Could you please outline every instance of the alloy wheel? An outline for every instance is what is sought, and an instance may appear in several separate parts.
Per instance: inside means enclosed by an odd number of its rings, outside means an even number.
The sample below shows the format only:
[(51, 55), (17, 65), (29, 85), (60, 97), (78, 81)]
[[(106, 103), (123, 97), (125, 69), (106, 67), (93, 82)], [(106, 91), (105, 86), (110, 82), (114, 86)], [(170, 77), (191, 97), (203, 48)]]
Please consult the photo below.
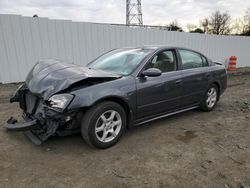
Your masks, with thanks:
[(212, 107), (216, 104), (217, 98), (217, 90), (213, 87), (212, 87), (208, 90), (207, 94), (207, 98), (206, 100), (207, 106), (210, 108), (214, 108)]
[(98, 140), (102, 142), (110, 142), (115, 139), (120, 132), (121, 131), (122, 123), (121, 115), (116, 111), (114, 110), (108, 110), (101, 114), (101, 115), (97, 120), (95, 126), (95, 134)]

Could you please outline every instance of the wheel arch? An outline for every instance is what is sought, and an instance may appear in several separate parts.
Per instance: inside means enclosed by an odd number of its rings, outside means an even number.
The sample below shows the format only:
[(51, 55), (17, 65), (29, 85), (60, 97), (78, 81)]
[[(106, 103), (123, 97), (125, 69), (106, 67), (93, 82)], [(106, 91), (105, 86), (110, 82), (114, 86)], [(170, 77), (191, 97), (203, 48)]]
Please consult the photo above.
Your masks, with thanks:
[(213, 84), (217, 87), (218, 91), (218, 100), (216, 101), (219, 101), (220, 97), (221, 87), (220, 83), (217, 81), (215, 81), (210, 84), (211, 85)]
[(131, 124), (133, 119), (133, 115), (132, 110), (127, 101), (121, 97), (117, 96), (109, 96), (102, 98), (94, 102), (90, 107), (95, 105), (101, 102), (106, 101), (111, 101), (116, 103), (120, 105), (124, 110), (127, 116), (127, 123), (126, 127), (128, 128)]

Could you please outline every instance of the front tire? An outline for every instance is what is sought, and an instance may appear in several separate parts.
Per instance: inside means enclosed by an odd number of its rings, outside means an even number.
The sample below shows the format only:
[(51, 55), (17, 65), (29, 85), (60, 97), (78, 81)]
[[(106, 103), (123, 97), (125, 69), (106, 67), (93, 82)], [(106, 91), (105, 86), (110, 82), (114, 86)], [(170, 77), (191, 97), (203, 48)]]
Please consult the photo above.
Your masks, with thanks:
[(209, 111), (213, 110), (217, 103), (219, 95), (218, 88), (215, 84), (211, 84), (208, 88), (203, 98), (201, 103), (200, 108), (201, 109), (204, 111)]
[(125, 130), (126, 126), (126, 114), (124, 110), (119, 104), (109, 101), (105, 101), (100, 103), (99, 103), (89, 109), (83, 116), (81, 124), (81, 133), (83, 138), (88, 144), (97, 148), (104, 149), (112, 146), (116, 143), (118, 142)]

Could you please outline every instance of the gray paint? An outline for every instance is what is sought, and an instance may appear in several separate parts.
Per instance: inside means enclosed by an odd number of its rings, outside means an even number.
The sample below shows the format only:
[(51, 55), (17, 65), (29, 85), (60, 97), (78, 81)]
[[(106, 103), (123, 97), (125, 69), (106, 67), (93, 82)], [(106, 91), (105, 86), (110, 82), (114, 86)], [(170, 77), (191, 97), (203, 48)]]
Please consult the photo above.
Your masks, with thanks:
[[(18, 102), (26, 115), (26, 121), (37, 119), (35, 122), (20, 124), (13, 123), (14, 119), (9, 119), (7, 123), (4, 127), (10, 130), (16, 131), (25, 129), (31, 130), (36, 123), (41, 127), (43, 127), (43, 131), (37, 130), (33, 130), (31, 140), (36, 143), (40, 143), (59, 131), (75, 132), (76, 128), (80, 128), (79, 118), (87, 109), (104, 100), (114, 101), (123, 107), (127, 116), (124, 114), (122, 122), (128, 126), (133, 126), (188, 110), (196, 108), (200, 106), (206, 110), (212, 110), (214, 106), (210, 108), (203, 106), (207, 104), (207, 95), (208, 89), (212, 87), (216, 88), (217, 97), (215, 99), (219, 100), (219, 96), (225, 91), (227, 84), (227, 74), (224, 66), (209, 61), (205, 66), (189, 69), (183, 69), (181, 57), (179, 51), (182, 48), (166, 47), (149, 47), (151, 51), (141, 61), (131, 74), (126, 76), (122, 76), (97, 69), (91, 68), (91, 64), (87, 67), (79, 66), (72, 64), (67, 64), (53, 59), (49, 59), (42, 61), (35, 65), (28, 75), (26, 81), (10, 100), (12, 102)], [(147, 65), (152, 63), (152, 59), (156, 54), (164, 50), (172, 50), (176, 55), (177, 70), (168, 72), (161, 72), (153, 77), (145, 76), (145, 70), (149, 70)], [(52, 108), (49, 97), (56, 94), (71, 94), (71, 99), (63, 109)], [(99, 113), (96, 108), (92, 108), (93, 111), (87, 111), (86, 118), (88, 113)], [(90, 129), (85, 129), (83, 134), (87, 133), (90, 135)], [(67, 121), (67, 117), (73, 117), (72, 121)], [(151, 69), (154, 73), (157, 69)], [(126, 124), (126, 116), (128, 123)], [(34, 137), (38, 139), (34, 141)]]
[(60, 59), (64, 61), (80, 65), (85, 65), (102, 53), (115, 48), (127, 46), (154, 45), (162, 45), (187, 47), (201, 52), (213, 60), (226, 64), (229, 56), (234, 55), (238, 57), (238, 67), (250, 66), (250, 55), (249, 51), (250, 47), (250, 37), (228, 36), (221, 36), (190, 33), (184, 33), (154, 29), (134, 28), (104, 24), (100, 24), (81, 22), (74, 22), (67, 20), (55, 20), (44, 18), (39, 18), (25, 17), (17, 15), (4, 15), (0, 14), (0, 21), (0, 82), (4, 83), (24, 81), (28, 72), (37, 61), (41, 59), (52, 58)]
[[(209, 61), (208, 66), (201, 67), (183, 70), (180, 55), (179, 57), (178, 48), (170, 47), (154, 47), (150, 53), (141, 61), (139, 66), (128, 76), (120, 76), (115, 74), (102, 71), (65, 63), (51, 59), (48, 59), (40, 62), (32, 69), (28, 75), (25, 83), (30, 92), (34, 94), (42, 97), (46, 102), (52, 95), (60, 93), (69, 93), (73, 95), (74, 99), (64, 111), (79, 111), (79, 109), (87, 108), (95, 104), (100, 101), (110, 99), (119, 99), (123, 101), (128, 105), (130, 114), (129, 119), (136, 124), (158, 116), (176, 111), (199, 106), (209, 85), (214, 84), (218, 84), (219, 94), (221, 94), (225, 91), (227, 83), (227, 76), (224, 66), (217, 65)], [(177, 56), (177, 60), (178, 67), (176, 71), (164, 72), (160, 75), (156, 77), (143, 76), (141, 75), (146, 65), (155, 54), (168, 49), (174, 50)], [(96, 82), (94, 79), (101, 80)], [(92, 85), (90, 81), (94, 81)]]

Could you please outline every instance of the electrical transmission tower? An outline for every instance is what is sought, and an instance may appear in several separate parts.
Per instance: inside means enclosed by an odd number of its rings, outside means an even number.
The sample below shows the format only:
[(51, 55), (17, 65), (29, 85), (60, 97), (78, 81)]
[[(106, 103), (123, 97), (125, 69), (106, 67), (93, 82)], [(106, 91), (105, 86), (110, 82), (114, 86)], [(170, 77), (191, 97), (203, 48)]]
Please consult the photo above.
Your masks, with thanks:
[(126, 0), (126, 25), (133, 26), (138, 26), (143, 25), (142, 16), (141, 0)]

